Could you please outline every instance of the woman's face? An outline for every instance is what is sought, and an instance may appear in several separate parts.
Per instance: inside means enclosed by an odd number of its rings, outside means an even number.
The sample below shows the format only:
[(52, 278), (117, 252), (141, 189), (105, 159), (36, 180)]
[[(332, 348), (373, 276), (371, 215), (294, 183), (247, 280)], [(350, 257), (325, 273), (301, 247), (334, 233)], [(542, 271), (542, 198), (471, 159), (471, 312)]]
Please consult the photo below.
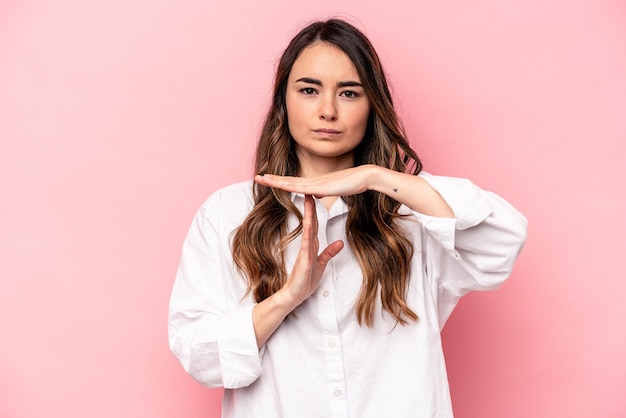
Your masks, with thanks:
[(354, 64), (345, 53), (333, 45), (322, 42), (316, 42), (304, 49), (293, 64), (287, 84), (286, 103), (289, 130), (296, 143), (296, 151), (302, 171), (311, 168), (316, 171), (327, 169), (334, 170), (353, 166), (353, 151), (363, 138), (367, 127), (370, 106)]

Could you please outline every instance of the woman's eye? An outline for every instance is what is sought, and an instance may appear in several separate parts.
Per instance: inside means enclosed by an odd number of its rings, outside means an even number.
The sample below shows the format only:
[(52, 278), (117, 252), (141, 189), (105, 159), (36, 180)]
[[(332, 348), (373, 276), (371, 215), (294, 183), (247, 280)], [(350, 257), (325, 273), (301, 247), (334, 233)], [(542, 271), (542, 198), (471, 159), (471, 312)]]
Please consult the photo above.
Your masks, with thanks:
[(300, 90), (303, 94), (307, 95), (311, 95), (315, 94), (315, 89), (310, 87), (305, 87), (307, 88), (303, 88)]
[(345, 91), (342, 93), (340, 94), (347, 98), (355, 98), (359, 96), (356, 92), (348, 90), (349, 91)]

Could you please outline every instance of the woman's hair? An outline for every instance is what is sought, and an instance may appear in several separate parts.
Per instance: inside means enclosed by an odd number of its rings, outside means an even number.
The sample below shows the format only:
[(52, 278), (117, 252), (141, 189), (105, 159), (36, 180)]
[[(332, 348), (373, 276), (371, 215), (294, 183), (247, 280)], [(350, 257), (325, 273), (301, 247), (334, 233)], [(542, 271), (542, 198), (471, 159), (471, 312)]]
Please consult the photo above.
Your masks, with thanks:
[[(256, 173), (296, 176), (299, 168), (294, 141), (289, 132), (286, 107), (286, 93), (289, 74), (294, 63), (303, 49), (318, 41), (333, 45), (343, 51), (354, 64), (370, 104), (370, 112), (365, 136), (354, 152), (354, 165), (373, 164), (416, 175), (421, 171), (421, 162), (409, 145), (395, 111), (383, 69), (377, 54), (368, 39), (355, 27), (341, 20), (333, 19), (309, 24), (293, 38), (280, 59), (275, 78), (272, 103), (265, 120), (256, 152)], [(348, 245), (358, 261), (363, 274), (363, 282), (355, 308), (358, 321), (373, 327), (375, 308), (379, 292), (382, 308), (402, 324), (407, 324), (409, 320), (417, 320), (417, 316), (406, 303), (413, 246), (396, 223), (400, 203), (382, 193), (368, 190), (360, 194), (343, 198), (349, 208), (346, 224)], [(254, 183), (255, 206), (233, 236), (232, 251), (235, 264), (247, 276), (249, 289), (258, 303), (282, 288), (287, 276), (284, 261), (284, 249), (302, 230), (302, 216), (293, 203), (289, 192)], [(301, 221), (293, 231), (287, 231), (287, 219), (290, 212)]]

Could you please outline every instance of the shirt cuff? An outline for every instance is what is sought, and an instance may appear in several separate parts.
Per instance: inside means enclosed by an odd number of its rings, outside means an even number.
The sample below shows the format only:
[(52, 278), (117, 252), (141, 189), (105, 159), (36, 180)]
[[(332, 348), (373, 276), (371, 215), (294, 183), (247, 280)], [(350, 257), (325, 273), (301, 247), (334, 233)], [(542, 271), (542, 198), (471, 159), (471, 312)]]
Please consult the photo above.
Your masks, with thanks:
[(234, 388), (247, 386), (256, 380), (262, 371), (261, 360), (261, 355), (257, 346), (256, 337), (252, 320), (252, 310), (255, 305), (246, 305), (238, 308), (223, 316), (218, 333), (218, 339), (220, 362), (223, 383), (225, 388)]
[(419, 175), (430, 184), (442, 197), (455, 213), (455, 229), (462, 230), (478, 225), (492, 213), (492, 209), (489, 204), (485, 192), (467, 179), (439, 176), (435, 176), (424, 172)]
[(454, 251), (455, 247), (455, 224), (456, 222), (454, 218), (439, 218), (421, 214), (416, 212), (415, 214), (421, 219), (421, 222), (425, 230), (441, 244), (443, 248), (449, 251)]

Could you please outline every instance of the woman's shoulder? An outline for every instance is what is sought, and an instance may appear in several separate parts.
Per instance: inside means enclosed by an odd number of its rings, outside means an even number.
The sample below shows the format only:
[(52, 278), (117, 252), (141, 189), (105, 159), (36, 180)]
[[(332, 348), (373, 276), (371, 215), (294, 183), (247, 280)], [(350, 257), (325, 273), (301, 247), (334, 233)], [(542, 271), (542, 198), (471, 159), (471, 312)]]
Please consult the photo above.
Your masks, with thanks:
[(240, 182), (221, 187), (212, 192), (202, 205), (203, 210), (216, 211), (224, 211), (222, 210), (237, 212), (243, 210), (248, 211), (254, 206), (253, 189), (253, 179)]
[(253, 185), (254, 183), (252, 179), (243, 181), (220, 187), (215, 190), (210, 194), (209, 199), (210, 199), (216, 196), (221, 197), (227, 197), (232, 196), (241, 197), (242, 194), (247, 195), (251, 197), (253, 193)]

